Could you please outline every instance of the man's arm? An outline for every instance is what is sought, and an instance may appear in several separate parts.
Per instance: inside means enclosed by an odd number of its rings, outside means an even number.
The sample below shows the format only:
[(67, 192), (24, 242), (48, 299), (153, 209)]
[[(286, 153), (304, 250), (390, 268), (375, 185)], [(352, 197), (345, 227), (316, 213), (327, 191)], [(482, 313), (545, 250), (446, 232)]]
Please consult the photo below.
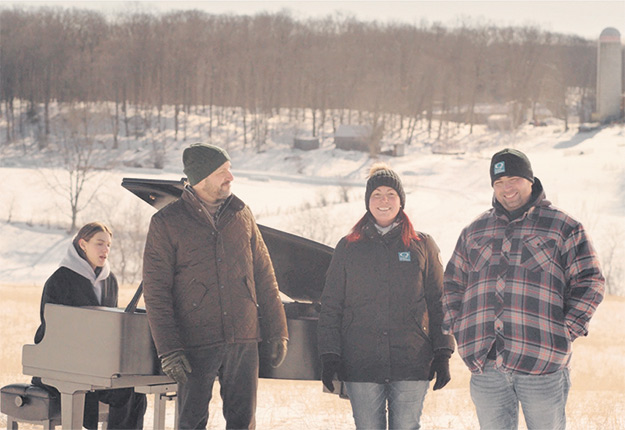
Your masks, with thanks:
[(434, 352), (441, 349), (446, 349), (453, 353), (454, 347), (453, 337), (442, 332), (442, 325), (444, 317), (442, 305), (443, 291), (443, 268), (439, 248), (432, 237), (427, 235), (425, 239), (426, 255), (427, 255), (426, 262), (427, 264), (425, 272), (424, 287), (426, 300), (428, 309), (430, 329), (430, 336), (432, 339)]
[(346, 280), (345, 266), (346, 252), (346, 242), (343, 238), (335, 248), (326, 276), (325, 284), (321, 298), (321, 311), (318, 323), (318, 346), (320, 355), (331, 354), (336, 355), (333, 359), (341, 356), (342, 349), (341, 340), (341, 328), (343, 317), (345, 300)]
[(263, 333), (263, 338), (266, 340), (288, 339), (288, 335), (286, 317), (280, 296), (274, 270), (268, 250), (256, 223), (250, 211), (252, 226), (251, 248), (253, 255), (254, 277), (260, 313), (265, 322), (262, 326), (267, 329), (267, 333)]
[(153, 215), (146, 240), (143, 262), (143, 282), (144, 296), (148, 319), (158, 355), (162, 356), (178, 350), (183, 350), (183, 346), (175, 319), (173, 301), (173, 288), (175, 264), (175, 250), (171, 240), (167, 233), (167, 229), (164, 220)]
[(601, 272), (599, 261), (591, 241), (581, 224), (578, 225), (565, 241), (562, 257), (564, 268), (568, 282), (565, 294), (565, 318), (572, 340), (588, 334), (588, 325), (598, 305), (603, 299), (605, 288), (605, 280)]
[(443, 304), (444, 318), (442, 326), (443, 333), (447, 334), (451, 334), (454, 325), (462, 306), (462, 302), (467, 285), (467, 264), (464, 235), (462, 233), (458, 240), (451, 258), (447, 265), (444, 273), (443, 290)]

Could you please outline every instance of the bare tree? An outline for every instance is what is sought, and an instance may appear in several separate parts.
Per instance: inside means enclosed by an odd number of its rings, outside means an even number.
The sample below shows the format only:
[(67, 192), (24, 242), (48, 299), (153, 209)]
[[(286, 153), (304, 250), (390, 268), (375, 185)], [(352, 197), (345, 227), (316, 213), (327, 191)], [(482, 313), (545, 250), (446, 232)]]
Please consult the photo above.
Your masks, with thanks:
[(95, 144), (90, 127), (96, 118), (84, 107), (72, 107), (60, 122), (60, 128), (57, 132), (61, 139), (58, 144), (58, 150), (64, 170), (64, 177), (50, 176), (44, 177), (53, 191), (65, 198), (69, 205), (71, 223), (68, 231), (72, 233), (76, 231), (78, 214), (92, 201), (97, 191), (97, 185), (87, 189), (87, 184), (98, 175), (95, 162)]
[(524, 113), (530, 105), (532, 94), (537, 94), (542, 77), (541, 71), (539, 67), (542, 61), (545, 50), (543, 49), (544, 35), (535, 27), (524, 27), (520, 29), (511, 28), (501, 32), (502, 36), (502, 47), (505, 52), (503, 57), (505, 62), (504, 75), (507, 79), (510, 90), (508, 99), (511, 103), (512, 110), (511, 115), (512, 123), (515, 128), (524, 120)]
[(121, 283), (126, 284), (131, 284), (141, 279), (142, 271), (142, 258), (149, 221), (143, 210), (144, 202), (136, 202), (136, 204), (121, 210), (105, 207), (101, 209), (106, 214), (104, 218), (113, 231), (113, 248), (114, 252), (111, 253), (111, 263)]
[[(18, 10), (1, 10), (0, 16), (0, 100), (4, 105), (4, 112), (6, 124), (6, 142), (9, 143), (13, 140), (15, 123), (14, 106), (15, 99), (21, 97), (19, 84), (24, 74), (22, 56), (23, 50), (28, 44), (23, 34), (18, 30), (26, 26), (29, 20), (27, 14)], [(11, 43), (5, 42), (11, 39)]]
[(476, 117), (475, 112), (477, 101), (484, 97), (486, 87), (486, 71), (483, 69), (487, 66), (486, 59), (487, 49), (492, 39), (493, 28), (484, 27), (473, 30), (468, 29), (467, 36), (471, 45), (471, 51), (467, 59), (471, 63), (468, 70), (470, 94), (469, 97), (468, 121), (470, 125), (470, 133), (473, 133), (473, 127), (476, 122)]
[[(573, 85), (588, 94), (594, 85), (596, 46), (586, 41), (557, 37), (533, 27), (506, 28), (468, 24), (453, 32), (441, 26), (365, 23), (339, 13), (307, 21), (295, 21), (287, 12), (249, 16), (211, 15), (197, 11), (174, 12), (158, 16), (137, 8), (110, 20), (95, 12), (43, 8), (25, 13), (17, 9), (0, 12), (0, 95), (7, 123), (6, 140), (25, 129), (33, 113), (43, 112), (41, 147), (49, 131), (49, 105), (51, 101), (70, 102), (114, 101), (116, 105), (112, 126), (116, 148), (119, 126), (125, 126), (126, 137), (141, 138), (151, 126), (161, 132), (163, 105), (175, 106), (175, 137), (188, 135), (186, 118), (198, 108), (209, 109), (209, 124), (198, 126), (199, 135), (207, 128), (209, 139), (228, 111), (237, 106), (247, 129), (242, 138), (247, 142), (249, 129), (255, 131), (255, 147), (262, 148), (272, 126), (271, 117), (281, 109), (288, 109), (293, 122), (312, 112), (314, 136), (322, 128), (327, 114), (332, 112), (332, 124), (365, 121), (367, 111), (400, 114), (399, 124), (387, 123), (389, 134), (404, 129), (406, 117), (410, 142), (416, 122), (425, 117), (431, 132), (436, 110), (446, 112), (442, 120), (475, 122), (475, 108), (478, 103), (512, 104), (514, 123), (519, 125), (528, 106), (550, 103), (563, 113), (562, 96)], [(562, 61), (552, 61), (550, 55), (565, 45), (569, 48)], [(14, 100), (25, 100), (27, 108), (15, 113)], [(583, 62), (570, 61), (581, 54)], [(152, 122), (154, 108), (159, 119)], [(444, 131), (440, 122), (439, 135)]]

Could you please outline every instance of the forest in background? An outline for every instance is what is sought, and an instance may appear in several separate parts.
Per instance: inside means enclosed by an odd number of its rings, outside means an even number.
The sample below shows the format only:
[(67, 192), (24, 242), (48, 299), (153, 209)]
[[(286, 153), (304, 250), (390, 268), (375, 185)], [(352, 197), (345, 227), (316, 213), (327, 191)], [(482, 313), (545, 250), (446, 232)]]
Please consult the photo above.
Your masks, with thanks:
[[(103, 13), (79, 9), (14, 7), (0, 10), (0, 115), (6, 116), (8, 126), (1, 141), (12, 142), (26, 130), (24, 120), (39, 127), (36, 138), (40, 150), (48, 146), (51, 133), (50, 106), (53, 102), (66, 105), (91, 105), (106, 102), (105, 117), (116, 146), (118, 136), (139, 137), (148, 130), (162, 131), (164, 106), (174, 106), (175, 141), (186, 132), (185, 116), (194, 113), (208, 114), (204, 137), (210, 142), (214, 127), (228, 116), (241, 115), (245, 142), (261, 150), (268, 134), (268, 119), (284, 108), (295, 121), (307, 111), (313, 120), (309, 134), (315, 137), (328, 121), (334, 128), (342, 123), (368, 123), (378, 136), (386, 129), (410, 131), (418, 121), (427, 121), (431, 129), (434, 119), (438, 119), (439, 136), (444, 123), (484, 124), (483, 106), (505, 106), (514, 128), (527, 119), (528, 113), (544, 107), (568, 126), (569, 115), (582, 116), (592, 110), (596, 73), (597, 41), (544, 31), (536, 27), (494, 27), (468, 22), (451, 30), (434, 23), (420, 25), (365, 23), (337, 13), (322, 19), (295, 20), (287, 12), (249, 16), (213, 15), (198, 10), (163, 13), (129, 12), (107, 18)], [(392, 125), (387, 123), (389, 115), (396, 119)], [(408, 132), (407, 145), (413, 134)]]

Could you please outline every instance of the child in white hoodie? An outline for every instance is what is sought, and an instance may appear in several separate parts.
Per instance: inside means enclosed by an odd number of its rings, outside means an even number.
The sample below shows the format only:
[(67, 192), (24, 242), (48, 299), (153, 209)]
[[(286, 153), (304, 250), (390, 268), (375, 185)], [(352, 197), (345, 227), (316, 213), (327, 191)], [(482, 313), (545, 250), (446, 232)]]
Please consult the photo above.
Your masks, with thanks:
[[(108, 259), (112, 238), (112, 231), (105, 225), (97, 221), (83, 225), (68, 248), (66, 256), (62, 260), (58, 269), (49, 277), (44, 286), (40, 309), (41, 324), (35, 334), (35, 343), (39, 343), (45, 334), (44, 306), (49, 303), (73, 306), (95, 306), (118, 307), (118, 284), (115, 276), (110, 270)], [(109, 404), (109, 417), (107, 425), (109, 429), (143, 429), (143, 418), (147, 404), (146, 395), (135, 393), (133, 388), (105, 390), (86, 393), (83, 426), (88, 429), (97, 429), (98, 421), (98, 401)], [(35, 377), (32, 383), (43, 387), (60, 397), (58, 391), (54, 388), (43, 384), (39, 378)]]

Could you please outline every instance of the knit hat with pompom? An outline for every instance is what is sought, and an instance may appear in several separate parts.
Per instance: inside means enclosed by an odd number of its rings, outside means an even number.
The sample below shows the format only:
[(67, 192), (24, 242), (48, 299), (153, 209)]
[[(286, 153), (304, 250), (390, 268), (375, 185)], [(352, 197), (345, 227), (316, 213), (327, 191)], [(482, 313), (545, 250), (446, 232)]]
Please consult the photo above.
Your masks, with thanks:
[(369, 210), (369, 200), (374, 190), (381, 186), (386, 186), (394, 189), (399, 195), (401, 208), (403, 209), (405, 205), (405, 194), (401, 180), (397, 174), (385, 163), (376, 163), (371, 167), (366, 185), (365, 200), (366, 209)]

